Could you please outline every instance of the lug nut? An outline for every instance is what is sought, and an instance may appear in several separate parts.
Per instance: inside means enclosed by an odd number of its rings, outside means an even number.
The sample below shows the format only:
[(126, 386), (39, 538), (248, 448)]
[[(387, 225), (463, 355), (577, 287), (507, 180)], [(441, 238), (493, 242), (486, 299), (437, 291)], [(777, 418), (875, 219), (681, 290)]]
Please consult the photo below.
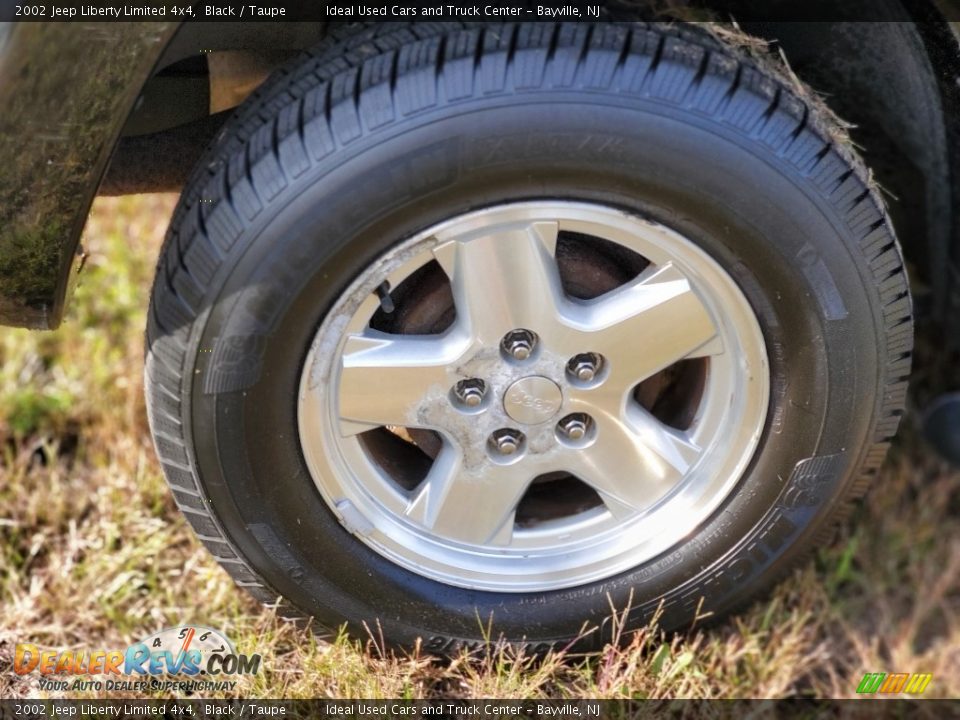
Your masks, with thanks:
[(567, 373), (574, 379), (582, 383), (587, 383), (591, 382), (595, 379), (601, 368), (603, 362), (601, 356), (595, 353), (584, 353), (577, 355), (570, 359), (567, 365)]
[(523, 438), (523, 434), (518, 431), (507, 429), (502, 429), (493, 433), (490, 437), (490, 443), (492, 447), (499, 455), (508, 456), (515, 454), (520, 448)]
[(486, 391), (486, 384), (483, 380), (473, 378), (460, 381), (454, 386), (454, 395), (459, 402), (466, 407), (475, 408), (479, 406), (483, 401)]
[(501, 345), (504, 352), (509, 356), (516, 360), (521, 361), (528, 359), (532, 354), (538, 339), (536, 334), (529, 330), (521, 329), (511, 331), (504, 336)]
[(575, 420), (568, 420), (561, 428), (562, 432), (569, 438), (573, 440), (578, 440), (583, 438), (586, 433), (586, 427), (585, 423)]
[(579, 441), (586, 438), (592, 427), (592, 420), (588, 415), (580, 413), (575, 413), (562, 418), (557, 425), (558, 434), (563, 438), (573, 441)]

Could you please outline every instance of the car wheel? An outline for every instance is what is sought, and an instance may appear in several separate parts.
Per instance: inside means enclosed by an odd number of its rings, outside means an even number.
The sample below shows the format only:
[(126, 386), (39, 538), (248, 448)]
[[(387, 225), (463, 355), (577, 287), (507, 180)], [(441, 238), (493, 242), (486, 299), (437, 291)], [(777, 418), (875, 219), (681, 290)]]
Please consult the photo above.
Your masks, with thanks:
[(224, 133), (184, 193), (159, 264), (148, 329), (147, 392), (151, 429), (173, 494), (197, 533), (239, 584), (291, 616), (314, 616), (324, 627), (372, 628), (393, 644), (447, 653), (497, 637), (539, 652), (576, 643), (586, 648), (610, 638), (610, 608), (625, 609), (628, 629), (659, 613), (664, 627), (679, 627), (699, 613), (729, 611), (771, 585), (827, 532), (879, 468), (902, 409), (912, 341), (911, 307), (902, 259), (887, 216), (859, 160), (829, 137), (818, 111), (765, 71), (694, 29), (611, 24), (439, 27), (391, 44), (388, 32), (330, 43), (311, 60), (311, 72), (282, 73)]

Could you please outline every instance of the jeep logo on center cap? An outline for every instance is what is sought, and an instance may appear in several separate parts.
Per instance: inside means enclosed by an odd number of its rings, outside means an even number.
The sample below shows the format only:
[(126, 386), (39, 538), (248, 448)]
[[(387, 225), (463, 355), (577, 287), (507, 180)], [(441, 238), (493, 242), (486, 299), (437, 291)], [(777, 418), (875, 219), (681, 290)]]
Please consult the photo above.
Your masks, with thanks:
[(548, 421), (558, 412), (562, 402), (562, 393), (560, 387), (550, 379), (540, 376), (530, 376), (516, 381), (509, 387), (504, 396), (504, 409), (511, 418), (519, 423), (528, 424), (536, 424)]

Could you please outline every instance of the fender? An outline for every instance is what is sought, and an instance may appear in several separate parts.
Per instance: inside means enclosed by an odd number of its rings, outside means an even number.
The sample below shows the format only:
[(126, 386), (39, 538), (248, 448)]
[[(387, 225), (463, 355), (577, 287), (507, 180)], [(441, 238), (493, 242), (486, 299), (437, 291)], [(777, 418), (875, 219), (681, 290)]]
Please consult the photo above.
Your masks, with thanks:
[(0, 23), (0, 139), (0, 243), (0, 324), (54, 330), (61, 322), (67, 296), (84, 258), (78, 242), (95, 194), (121, 130), (151, 72), (179, 26), (179, 22), (99, 23)]

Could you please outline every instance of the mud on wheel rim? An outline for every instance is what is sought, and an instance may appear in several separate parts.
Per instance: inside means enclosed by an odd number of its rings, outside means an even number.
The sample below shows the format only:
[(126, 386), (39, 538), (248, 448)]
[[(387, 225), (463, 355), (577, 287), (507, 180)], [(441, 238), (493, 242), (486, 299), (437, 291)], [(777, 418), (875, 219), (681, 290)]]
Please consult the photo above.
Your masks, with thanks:
[(347, 530), (376, 551), (409, 570), (451, 585), (492, 591), (521, 592), (560, 589), (606, 578), (649, 560), (688, 537), (732, 491), (757, 447), (769, 404), (769, 373), (762, 333), (751, 306), (730, 276), (699, 247), (666, 227), (603, 205), (541, 200), (501, 205), (456, 217), (393, 247), (369, 267), (337, 300), (316, 334), (302, 372), (298, 404), (299, 439), (309, 471), (323, 498)]

